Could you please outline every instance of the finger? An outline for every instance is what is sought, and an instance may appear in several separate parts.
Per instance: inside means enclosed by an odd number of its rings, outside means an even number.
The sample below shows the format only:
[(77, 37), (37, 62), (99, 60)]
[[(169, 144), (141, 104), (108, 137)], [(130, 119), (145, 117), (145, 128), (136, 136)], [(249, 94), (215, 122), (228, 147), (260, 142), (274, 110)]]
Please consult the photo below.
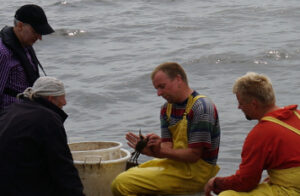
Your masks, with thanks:
[(158, 143), (158, 141), (156, 140), (149, 140), (147, 144), (150, 145), (157, 145)]
[(210, 192), (211, 191), (205, 191), (205, 196), (212, 196)]
[(128, 142), (127, 143), (130, 147), (135, 149), (135, 145), (131, 144), (133, 143)]
[(151, 134), (147, 134), (147, 137), (149, 137), (153, 135), (157, 135), (153, 133), (149, 133)]
[(161, 138), (157, 135), (151, 135), (150, 137), (149, 135), (149, 140), (160, 140)]
[(127, 139), (127, 143), (131, 144), (130, 145), (135, 147), (137, 143), (137, 140), (133, 139), (129, 139), (131, 138)]
[(129, 137), (139, 138), (138, 135), (135, 134), (131, 132), (129, 132), (125, 135)]
[(133, 134), (126, 134), (126, 139), (132, 141), (138, 141), (139, 139), (139, 137), (137, 135)]

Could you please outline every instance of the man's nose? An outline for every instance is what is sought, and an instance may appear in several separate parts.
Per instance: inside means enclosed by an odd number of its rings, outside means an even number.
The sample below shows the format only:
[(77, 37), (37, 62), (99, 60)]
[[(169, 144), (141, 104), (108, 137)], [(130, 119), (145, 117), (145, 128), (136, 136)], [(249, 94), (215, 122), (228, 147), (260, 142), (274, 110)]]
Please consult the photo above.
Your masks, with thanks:
[(161, 96), (162, 94), (162, 90), (158, 89), (157, 90), (157, 96)]
[(38, 34), (37, 37), (39, 40), (42, 40), (42, 35)]
[(238, 109), (241, 109), (241, 105), (239, 103), (238, 105)]

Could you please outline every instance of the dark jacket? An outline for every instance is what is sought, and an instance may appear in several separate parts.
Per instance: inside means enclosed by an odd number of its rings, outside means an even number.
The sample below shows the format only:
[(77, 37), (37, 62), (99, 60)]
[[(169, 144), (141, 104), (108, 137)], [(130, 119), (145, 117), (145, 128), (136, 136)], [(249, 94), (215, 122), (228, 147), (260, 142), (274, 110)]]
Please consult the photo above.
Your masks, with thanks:
[(0, 195), (25, 196), (83, 196), (83, 187), (79, 177), (78, 172), (74, 166), (72, 157), (67, 142), (67, 138), (63, 123), (67, 116), (61, 109), (44, 99), (40, 98), (35, 101), (26, 100), (22, 103), (14, 103), (4, 114), (0, 116)]

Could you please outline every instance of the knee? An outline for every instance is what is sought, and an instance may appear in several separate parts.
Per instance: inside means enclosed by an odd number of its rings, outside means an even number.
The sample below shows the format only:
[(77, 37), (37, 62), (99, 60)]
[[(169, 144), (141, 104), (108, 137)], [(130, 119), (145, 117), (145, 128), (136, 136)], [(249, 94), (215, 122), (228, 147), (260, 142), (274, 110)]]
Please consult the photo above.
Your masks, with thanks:
[(123, 177), (122, 173), (119, 175), (112, 181), (111, 186), (111, 190), (114, 196), (123, 196), (124, 194), (123, 195), (122, 191), (124, 187), (122, 189), (122, 185), (123, 187), (125, 183), (124, 179), (124, 175)]
[(238, 196), (237, 192), (232, 190), (227, 190), (222, 192), (218, 195), (221, 196)]
[(111, 184), (111, 192), (112, 192), (114, 196), (118, 196), (119, 194), (118, 193), (120, 192), (118, 192), (116, 179), (115, 178)]

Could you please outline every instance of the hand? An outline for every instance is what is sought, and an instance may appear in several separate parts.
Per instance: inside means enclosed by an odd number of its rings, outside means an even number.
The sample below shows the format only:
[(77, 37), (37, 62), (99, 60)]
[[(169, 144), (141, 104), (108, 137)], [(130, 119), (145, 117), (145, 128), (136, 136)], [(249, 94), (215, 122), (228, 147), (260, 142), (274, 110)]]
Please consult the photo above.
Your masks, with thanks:
[(149, 134), (147, 136), (148, 139), (147, 148), (151, 150), (151, 156), (157, 157), (158, 158), (162, 158), (160, 157), (161, 147), (161, 137), (160, 137), (157, 135), (153, 133)]
[(268, 183), (270, 182), (270, 177), (268, 175), (263, 181), (263, 182)]
[(214, 177), (210, 179), (207, 183), (204, 188), (205, 196), (212, 196), (211, 191), (213, 191), (213, 188), (215, 177)]
[(131, 148), (135, 149), (137, 143), (140, 139), (140, 138), (139, 136), (134, 134), (135, 133), (129, 132), (126, 134), (126, 138), (128, 142), (127, 143)]
[[(154, 156), (153, 150), (151, 150), (155, 148), (151, 146), (155, 145), (159, 145), (154, 142), (156, 141), (157, 143), (157, 138), (161, 138), (160, 137), (154, 134), (149, 134), (145, 137), (146, 136), (141, 136), (145, 139), (148, 139), (148, 142), (146, 146), (145, 146), (141, 152), (143, 154), (150, 156)], [(139, 136), (134, 134), (135, 133), (128, 132), (126, 135), (127, 143), (130, 147), (136, 150), (136, 147), (138, 143), (141, 139)], [(151, 141), (149, 146), (149, 143), (150, 137), (152, 137), (152, 141)], [(154, 135), (156, 136), (153, 136)]]

